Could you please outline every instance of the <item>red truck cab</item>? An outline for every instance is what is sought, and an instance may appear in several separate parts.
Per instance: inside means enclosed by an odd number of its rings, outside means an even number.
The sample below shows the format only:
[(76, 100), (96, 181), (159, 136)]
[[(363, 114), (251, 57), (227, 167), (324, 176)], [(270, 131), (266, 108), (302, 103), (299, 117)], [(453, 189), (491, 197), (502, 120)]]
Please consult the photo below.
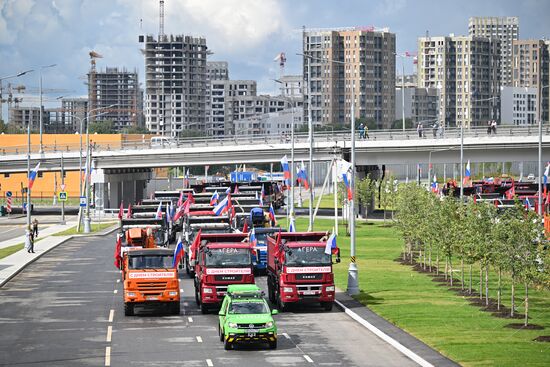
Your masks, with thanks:
[(239, 233), (212, 233), (208, 234), (201, 234), (199, 239), (195, 240), (195, 246), (191, 246), (190, 250), (194, 253), (195, 265), (195, 297), (202, 313), (206, 313), (211, 309), (219, 308), (230, 284), (254, 284), (252, 249), (249, 244), (247, 234)]
[[(331, 311), (335, 298), (335, 289), (332, 265), (332, 255), (324, 253), (329, 235), (325, 232), (279, 232), (268, 237), (267, 242), (268, 261), (267, 266), (267, 277), (269, 300), (277, 305), (282, 312), (287, 309), (289, 304), (302, 303), (320, 303), (325, 310)], [(335, 261), (339, 262), (339, 255)], [(336, 248), (335, 253), (339, 254)]]

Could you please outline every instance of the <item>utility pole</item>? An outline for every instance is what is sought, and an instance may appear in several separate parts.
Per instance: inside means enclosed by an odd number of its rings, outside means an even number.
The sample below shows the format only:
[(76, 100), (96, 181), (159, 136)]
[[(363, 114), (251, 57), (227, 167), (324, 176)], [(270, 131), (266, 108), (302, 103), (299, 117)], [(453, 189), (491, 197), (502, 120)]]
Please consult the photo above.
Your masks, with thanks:
[(355, 86), (353, 79), (351, 82), (351, 100), (351, 167), (352, 171), (350, 184), (352, 192), (352, 198), (350, 202), (350, 208), (351, 212), (350, 221), (350, 259), (351, 259), (348, 270), (348, 276), (347, 293), (350, 295), (355, 295), (359, 293), (358, 278), (358, 270), (356, 262), (356, 256), (355, 252), (356, 247), (355, 222), (355, 198), (356, 192), (355, 188), (356, 174), (355, 145), (355, 90), (354, 92)]
[[(64, 168), (64, 164), (63, 153), (61, 153), (61, 191), (65, 193), (65, 181), (64, 179), (65, 175)], [(65, 217), (65, 202), (63, 199), (61, 202), (61, 220), (60, 224), (64, 225), (66, 224)]]

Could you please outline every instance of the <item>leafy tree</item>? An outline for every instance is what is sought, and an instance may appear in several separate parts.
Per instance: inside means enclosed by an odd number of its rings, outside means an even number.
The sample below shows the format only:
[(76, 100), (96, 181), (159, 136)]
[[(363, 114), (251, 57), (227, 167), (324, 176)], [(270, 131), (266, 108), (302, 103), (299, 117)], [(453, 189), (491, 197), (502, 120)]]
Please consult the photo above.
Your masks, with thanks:
[[(392, 122), (391, 129), (402, 129), (403, 127), (403, 120), (401, 119), (397, 119)], [(405, 127), (406, 129), (410, 129), (415, 128), (415, 124), (416, 125), (412, 120), (411, 118), (406, 118), (405, 121)]]
[(390, 207), (394, 204), (395, 200), (396, 189), (397, 187), (395, 182), (394, 184), (394, 179), (392, 175), (386, 179), (379, 182), (381, 190), (380, 205), (383, 209), (384, 213), (384, 224), (386, 220), (386, 215), (388, 207)]
[(109, 120), (104, 120), (106, 121), (97, 121), (89, 124), (89, 132), (92, 134), (111, 134), (116, 133), (116, 131), (114, 127), (113, 121)]
[(453, 286), (453, 274), (452, 258), (456, 248), (457, 243), (460, 241), (461, 231), (461, 226), (459, 212), (459, 204), (457, 200), (451, 197), (445, 197), (442, 202), (441, 213), (441, 219), (442, 225), (446, 228), (445, 235), (441, 237), (440, 247), (442, 252), (445, 257), (446, 264), (445, 267), (445, 279), (450, 273), (450, 285)]
[(369, 208), (372, 203), (373, 205), (373, 198), (375, 194), (375, 182), (371, 179), (370, 174), (365, 177), (356, 181), (356, 195), (358, 200), (365, 208), (365, 219), (367, 219)]

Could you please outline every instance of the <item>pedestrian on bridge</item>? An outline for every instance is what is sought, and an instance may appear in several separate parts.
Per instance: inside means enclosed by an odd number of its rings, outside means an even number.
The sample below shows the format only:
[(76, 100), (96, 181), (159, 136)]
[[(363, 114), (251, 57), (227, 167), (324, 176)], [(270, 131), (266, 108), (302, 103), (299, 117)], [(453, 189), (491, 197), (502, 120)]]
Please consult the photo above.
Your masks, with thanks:
[(423, 126), (421, 122), (419, 122), (417, 126), (417, 131), (420, 138), (424, 137), (423, 136)]
[(496, 130), (497, 124), (496, 120), (492, 120), (491, 123), (491, 127), (492, 133), (496, 135), (497, 131)]

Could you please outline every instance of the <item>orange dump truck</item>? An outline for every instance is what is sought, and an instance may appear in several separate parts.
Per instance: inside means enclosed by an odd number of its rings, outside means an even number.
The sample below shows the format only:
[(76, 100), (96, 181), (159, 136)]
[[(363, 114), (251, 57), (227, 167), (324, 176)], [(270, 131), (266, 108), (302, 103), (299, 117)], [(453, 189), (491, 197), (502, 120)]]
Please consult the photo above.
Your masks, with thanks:
[(123, 263), (124, 295), (124, 309), (126, 317), (134, 315), (134, 307), (137, 305), (160, 305), (167, 306), (172, 314), (180, 314), (180, 290), (177, 270), (173, 265), (173, 251), (168, 249), (160, 248), (131, 248), (124, 254)]

